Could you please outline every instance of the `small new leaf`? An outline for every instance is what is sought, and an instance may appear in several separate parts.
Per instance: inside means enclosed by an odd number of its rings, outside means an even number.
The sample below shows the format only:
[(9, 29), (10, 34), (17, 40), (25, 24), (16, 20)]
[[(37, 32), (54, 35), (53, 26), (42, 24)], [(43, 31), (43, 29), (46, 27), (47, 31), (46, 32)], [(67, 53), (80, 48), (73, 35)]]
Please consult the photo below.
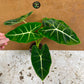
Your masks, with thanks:
[(14, 25), (23, 21), (24, 20), (34, 12), (32, 11), (27, 14), (15, 19), (9, 20), (4, 22), (5, 25)]
[(52, 61), (51, 60), (51, 56), (47, 45), (46, 44), (42, 46), (42, 49), (37, 48), (35, 45), (32, 47), (31, 59), (32, 63), (33, 66), (36, 73), (41, 79), (42, 80), (44, 80), (47, 75), (48, 75)]
[(51, 18), (44, 18), (43, 21), (43, 26), (45, 26), (38, 31), (41, 35), (42, 35), (48, 38), (49, 39), (53, 40), (58, 43), (62, 44), (71, 45), (79, 44), (80, 42), (79, 38), (77, 36), (73, 30), (65, 23), (63, 22), (65, 21), (58, 20)]
[(13, 41), (15, 41), (19, 43), (27, 43), (33, 41), (35, 41), (43, 37), (36, 32), (35, 31), (41, 27), (41, 23), (37, 22), (28, 22), (30, 23), (23, 24), (19, 26), (13, 30), (9, 32), (5, 35), (6, 37)]

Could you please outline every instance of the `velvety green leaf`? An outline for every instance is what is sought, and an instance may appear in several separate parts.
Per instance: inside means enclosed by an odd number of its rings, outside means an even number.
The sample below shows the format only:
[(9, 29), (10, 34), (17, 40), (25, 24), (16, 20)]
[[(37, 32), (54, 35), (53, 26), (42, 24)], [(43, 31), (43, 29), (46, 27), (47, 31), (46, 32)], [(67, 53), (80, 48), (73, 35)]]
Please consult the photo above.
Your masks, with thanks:
[(79, 38), (77, 36), (69, 26), (65, 23), (63, 22), (65, 21), (57, 20), (52, 18), (48, 19), (49, 18), (45, 18), (44, 17), (43, 22), (44, 27), (39, 30), (38, 32), (42, 35), (50, 39), (55, 41), (56, 42), (61, 44), (72, 45), (79, 44), (80, 42)]
[(23, 24), (19, 26), (13, 30), (7, 33), (5, 36), (11, 40), (14, 41), (21, 43), (27, 43), (32, 41), (36, 41), (36, 40), (41, 38), (43, 36), (41, 36), (36, 32), (35, 31), (41, 27), (41, 23), (37, 22), (31, 22), (29, 23)]
[(15, 19), (9, 20), (4, 22), (5, 25), (14, 25), (21, 22), (26, 19), (26, 18), (32, 14), (32, 11), (27, 14)]
[(31, 59), (32, 63), (33, 66), (36, 73), (41, 79), (42, 80), (44, 80), (47, 75), (48, 75), (51, 64), (51, 58), (49, 50), (47, 45), (46, 44), (42, 46), (42, 49), (37, 48), (35, 45), (32, 47)]

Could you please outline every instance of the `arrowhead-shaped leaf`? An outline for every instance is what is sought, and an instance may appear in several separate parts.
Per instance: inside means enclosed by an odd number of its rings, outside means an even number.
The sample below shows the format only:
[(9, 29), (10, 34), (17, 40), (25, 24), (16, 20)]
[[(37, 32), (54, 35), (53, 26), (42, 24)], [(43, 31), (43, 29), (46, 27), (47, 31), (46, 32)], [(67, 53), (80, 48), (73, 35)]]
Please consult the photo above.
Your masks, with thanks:
[(27, 14), (15, 19), (9, 20), (4, 22), (5, 25), (14, 25), (21, 22), (26, 19), (26, 18), (32, 14), (32, 11)]
[(6, 37), (13, 41), (15, 41), (19, 43), (27, 43), (33, 41), (35, 41), (43, 37), (41, 36), (36, 32), (35, 31), (41, 27), (41, 23), (37, 22), (31, 22), (29, 23), (23, 24), (19, 26), (15, 29), (9, 32), (5, 35)]
[(67, 24), (60, 20), (57, 20), (52, 18), (48, 19), (49, 18), (45, 18), (44, 17), (43, 22), (44, 27), (39, 30), (38, 32), (42, 35), (50, 39), (55, 41), (56, 42), (61, 44), (72, 45), (79, 44), (80, 42), (79, 38), (77, 36), (73, 31)]
[(47, 75), (48, 75), (51, 64), (51, 58), (49, 50), (47, 45), (45, 45), (47, 44), (43, 45), (42, 49), (38, 49), (35, 45), (32, 47), (32, 51), (31, 58), (32, 64), (36, 73), (41, 79), (42, 80), (44, 80)]

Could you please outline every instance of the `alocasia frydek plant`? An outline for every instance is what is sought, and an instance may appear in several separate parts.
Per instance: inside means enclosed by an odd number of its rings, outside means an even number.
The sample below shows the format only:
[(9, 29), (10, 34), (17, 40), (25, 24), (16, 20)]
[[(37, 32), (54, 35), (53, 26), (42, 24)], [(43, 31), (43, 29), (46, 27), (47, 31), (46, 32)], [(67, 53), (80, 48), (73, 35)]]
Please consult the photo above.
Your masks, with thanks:
[(79, 38), (77, 36), (69, 26), (65, 23), (64, 22), (64, 21), (53, 19), (55, 18), (43, 18), (42, 23), (36, 22), (28, 22), (28, 24), (25, 20), (26, 18), (32, 14), (32, 12), (29, 12), (29, 13), (18, 18), (17, 19), (9, 20), (3, 23), (6, 25), (14, 25), (23, 21), (26, 24), (23, 24), (19, 26), (13, 30), (7, 33), (8, 34), (4, 35), (12, 41), (15, 41), (19, 43), (28, 43), (33, 41), (37, 42), (35, 43), (37, 44), (32, 46), (31, 57), (31, 61), (34, 69), (36, 73), (41, 79), (42, 80), (44, 80), (47, 75), (48, 75), (49, 71), (52, 61), (51, 62), (51, 57), (48, 46), (46, 45), (48, 44), (43, 45), (41, 49), (39, 49), (39, 45), (42, 39), (46, 37), (47, 38), (52, 40), (60, 44), (71, 45), (79, 44), (80, 42)]

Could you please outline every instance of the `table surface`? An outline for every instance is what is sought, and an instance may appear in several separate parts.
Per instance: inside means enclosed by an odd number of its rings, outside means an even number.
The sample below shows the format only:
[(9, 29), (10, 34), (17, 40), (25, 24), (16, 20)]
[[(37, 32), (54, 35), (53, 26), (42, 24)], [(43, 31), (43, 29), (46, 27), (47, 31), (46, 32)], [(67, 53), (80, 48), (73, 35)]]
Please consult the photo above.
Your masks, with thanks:
[(31, 53), (27, 50), (4, 50), (0, 51), (0, 84), (80, 84), (84, 84), (84, 51), (60, 51), (52, 50), (50, 51), (52, 59), (52, 63), (49, 74), (43, 82), (43, 83), (41, 81), (34, 71), (34, 70), (31, 64)]
[[(84, 0), (38, 0), (41, 4), (41, 7), (38, 9), (33, 8), (32, 3), (36, 1), (36, 0), (0, 0), (0, 32), (6, 33), (9, 32), (9, 31), (14, 29), (18, 26), (24, 23), (19, 24), (12, 26), (7, 26), (3, 24), (4, 22), (4, 21), (16, 18), (21, 16), (22, 15), (26, 14), (31, 11), (33, 11), (33, 14), (32, 15), (28, 17), (26, 21), (29, 22), (42, 22), (42, 18), (46, 17), (51, 18), (59, 19), (62, 20), (70, 26), (72, 30), (76, 33), (79, 38), (81, 42), (81, 44), (73, 46), (68, 46), (57, 44), (57, 43), (53, 41), (48, 39), (44, 39), (42, 40), (42, 44), (48, 44), (48, 45), (51, 51), (52, 50), (84, 50)], [(9, 45), (7, 45), (5, 49), (7, 50), (11, 49), (9, 50), (28, 50), (30, 45), (31, 45), (31, 43), (25, 44), (15, 42), (11, 41), (10, 40)]]

